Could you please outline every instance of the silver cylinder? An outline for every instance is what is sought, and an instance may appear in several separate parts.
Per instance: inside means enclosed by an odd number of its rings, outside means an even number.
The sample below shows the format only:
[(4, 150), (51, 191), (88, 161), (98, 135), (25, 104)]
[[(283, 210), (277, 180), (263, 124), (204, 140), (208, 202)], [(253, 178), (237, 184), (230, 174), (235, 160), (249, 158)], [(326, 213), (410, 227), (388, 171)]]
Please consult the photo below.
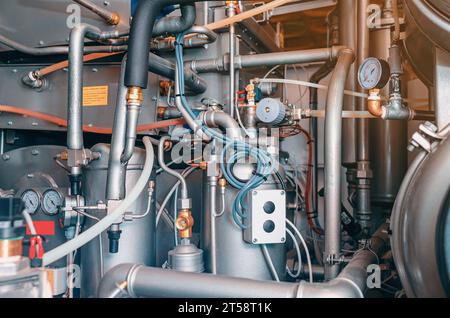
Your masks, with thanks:
[(341, 227), (340, 217), (341, 211), (341, 165), (342, 161), (341, 157), (343, 145), (342, 140), (342, 111), (343, 107), (345, 82), (354, 58), (352, 50), (343, 48), (340, 52), (336, 66), (330, 81), (327, 97), (325, 123), (325, 228), (325, 249), (324, 253), (325, 273), (325, 279), (329, 280), (336, 277), (339, 272), (340, 243)]
[[(373, 176), (371, 187), (371, 193), (372, 201), (378, 205), (391, 205), (394, 201), (407, 168), (407, 122), (399, 120), (370, 120), (370, 138), (371, 152), (370, 159)], [(389, 55), (390, 39), (390, 28), (383, 28), (370, 31), (370, 56), (387, 60)], [(385, 96), (389, 96), (389, 84), (381, 91), (381, 95)]]
[[(154, 203), (152, 203), (152, 211), (144, 218), (122, 223), (121, 230), (120, 247), (118, 253), (112, 254), (108, 253), (108, 238), (106, 232), (102, 233), (101, 238), (92, 240), (81, 249), (81, 271), (82, 297), (94, 297), (101, 278), (104, 272), (121, 263), (134, 262), (155, 266), (155, 215)], [(91, 149), (102, 154), (99, 160), (94, 161), (83, 170), (84, 180), (84, 194), (87, 205), (95, 205), (99, 201), (108, 202), (105, 198), (105, 191), (110, 150), (110, 146), (106, 144), (98, 144)], [(137, 147), (128, 164), (126, 172), (126, 183), (125, 190), (130, 190), (135, 184), (141, 173), (145, 159), (145, 152)], [(148, 194), (145, 189), (128, 211), (137, 214), (143, 214), (146, 210), (148, 199)], [(100, 218), (106, 216), (106, 211), (98, 210), (90, 213)], [(94, 224), (92, 220), (86, 219), (85, 229)]]
[(402, 184), (392, 212), (391, 223), (392, 236), (391, 242), (394, 259), (404, 288), (409, 298), (416, 297), (450, 297), (450, 291), (450, 186), (450, 166), (449, 162), (450, 150), (450, 139), (447, 138), (440, 146), (429, 153), (421, 150), (411, 165)]
[[(338, 4), (339, 20), (339, 40), (340, 44), (351, 49), (356, 52), (357, 44), (357, 5), (355, 0), (339, 0)], [(342, 161), (345, 164), (353, 163), (356, 159), (356, 151), (355, 147), (356, 143), (355, 124), (355, 119), (347, 119), (343, 121), (342, 132), (344, 143), (343, 142)], [(351, 65), (347, 79), (345, 89), (355, 91), (357, 86), (357, 70), (355, 65)], [(356, 110), (356, 98), (352, 96), (344, 96), (344, 110)]]

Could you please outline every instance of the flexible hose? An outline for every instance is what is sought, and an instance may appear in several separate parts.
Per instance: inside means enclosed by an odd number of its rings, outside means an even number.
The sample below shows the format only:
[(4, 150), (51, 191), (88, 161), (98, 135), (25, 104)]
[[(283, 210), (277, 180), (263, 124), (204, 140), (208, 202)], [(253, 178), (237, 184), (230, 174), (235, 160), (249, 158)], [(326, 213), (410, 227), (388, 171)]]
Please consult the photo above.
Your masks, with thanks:
[[(12, 113), (46, 121), (53, 124), (63, 127), (67, 127), (67, 120), (63, 118), (43, 113), (30, 110), (20, 107), (0, 104), (0, 112), (5, 112)], [(142, 132), (169, 127), (169, 126), (180, 125), (184, 124), (185, 120), (181, 118), (173, 119), (160, 121), (139, 125), (137, 129), (138, 132)], [(112, 134), (112, 129), (104, 127), (99, 127), (84, 125), (82, 130), (85, 132), (101, 134)]]
[(35, 228), (34, 224), (30, 215), (28, 212), (28, 211), (25, 210), (22, 212), (27, 225), (28, 225), (29, 230), (32, 236), (33, 235), (37, 235), (37, 232)]
[(145, 146), (146, 154), (146, 158), (142, 172), (134, 187), (125, 198), (117, 207), (114, 211), (106, 216), (87, 230), (75, 238), (44, 254), (43, 259), (43, 266), (49, 265), (81, 247), (99, 235), (108, 228), (121, 217), (137, 199), (146, 186), (153, 170), (154, 158), (154, 154), (153, 147), (149, 138), (144, 137), (143, 142)]

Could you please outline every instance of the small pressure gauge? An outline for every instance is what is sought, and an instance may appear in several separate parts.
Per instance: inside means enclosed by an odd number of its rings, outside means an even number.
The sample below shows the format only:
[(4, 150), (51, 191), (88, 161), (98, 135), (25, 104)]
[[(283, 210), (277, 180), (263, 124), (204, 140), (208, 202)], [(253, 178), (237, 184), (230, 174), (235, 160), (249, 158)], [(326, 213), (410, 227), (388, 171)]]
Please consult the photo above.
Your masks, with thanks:
[(385, 61), (380, 59), (374, 58), (367, 58), (360, 66), (358, 72), (358, 79), (360, 86), (364, 89), (368, 90), (376, 88), (381, 89), (388, 83), (390, 76), (390, 71), (389, 64)]
[(28, 213), (32, 214), (36, 213), (39, 208), (40, 204), (40, 196), (35, 190), (29, 189), (30, 190), (26, 190), (22, 193), (21, 198), (24, 203), (25, 208)]
[(48, 189), (50, 190), (45, 191), (43, 195), (42, 206), (43, 212), (46, 214), (50, 215), (54, 215), (58, 214), (59, 210), (59, 209), (62, 205), (63, 201), (61, 194), (57, 191), (53, 189)]

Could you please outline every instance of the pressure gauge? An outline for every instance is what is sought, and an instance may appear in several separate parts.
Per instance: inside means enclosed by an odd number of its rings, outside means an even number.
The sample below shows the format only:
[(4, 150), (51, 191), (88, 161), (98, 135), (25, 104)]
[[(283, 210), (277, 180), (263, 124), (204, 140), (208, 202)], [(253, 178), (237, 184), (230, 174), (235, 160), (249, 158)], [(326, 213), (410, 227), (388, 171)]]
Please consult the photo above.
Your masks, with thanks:
[(381, 89), (388, 83), (390, 76), (390, 71), (389, 64), (385, 61), (380, 59), (374, 58), (367, 58), (360, 66), (358, 72), (358, 80), (361, 87), (367, 90), (376, 88)]
[(33, 214), (36, 213), (39, 208), (40, 204), (40, 195), (35, 191), (31, 189), (23, 192), (21, 196), (22, 201), (24, 202), (25, 208), (29, 214)]
[(61, 194), (57, 191), (53, 189), (48, 189), (50, 190), (45, 191), (43, 195), (42, 206), (43, 212), (46, 214), (51, 215), (55, 215), (59, 212), (59, 208), (62, 206), (63, 200)]

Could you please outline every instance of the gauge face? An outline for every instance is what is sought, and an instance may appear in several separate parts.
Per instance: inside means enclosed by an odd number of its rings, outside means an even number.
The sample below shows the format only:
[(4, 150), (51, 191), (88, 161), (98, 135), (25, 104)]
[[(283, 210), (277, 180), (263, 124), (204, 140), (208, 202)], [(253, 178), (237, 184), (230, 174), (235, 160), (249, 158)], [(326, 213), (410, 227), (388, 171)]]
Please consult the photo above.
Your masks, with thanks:
[(43, 212), (49, 215), (56, 215), (59, 211), (60, 206), (61, 208), (62, 202), (62, 197), (59, 193), (58, 191), (51, 189), (45, 192), (43, 196), (42, 205)]
[(358, 74), (358, 78), (360, 86), (365, 89), (369, 90), (375, 88), (382, 88), (386, 85), (389, 78), (389, 66), (385, 61), (374, 58), (368, 58), (363, 62), (359, 68)]
[(22, 194), (21, 198), (24, 203), (26, 209), (28, 213), (32, 214), (36, 213), (39, 208), (40, 204), (40, 197), (38, 193), (36, 191), (32, 190), (27, 190), (22, 193)]

